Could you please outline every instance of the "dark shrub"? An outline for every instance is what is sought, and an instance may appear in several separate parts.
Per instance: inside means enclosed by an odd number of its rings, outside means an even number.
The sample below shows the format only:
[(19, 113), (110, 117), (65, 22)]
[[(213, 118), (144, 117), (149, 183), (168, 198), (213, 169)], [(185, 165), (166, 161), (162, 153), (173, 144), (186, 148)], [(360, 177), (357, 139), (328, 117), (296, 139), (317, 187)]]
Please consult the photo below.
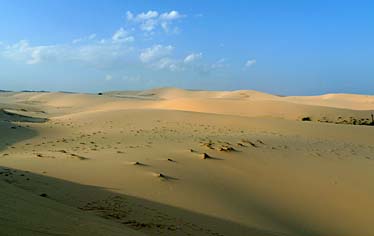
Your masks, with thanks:
[(305, 121), (311, 121), (311, 118), (309, 117), (304, 117), (300, 120)]

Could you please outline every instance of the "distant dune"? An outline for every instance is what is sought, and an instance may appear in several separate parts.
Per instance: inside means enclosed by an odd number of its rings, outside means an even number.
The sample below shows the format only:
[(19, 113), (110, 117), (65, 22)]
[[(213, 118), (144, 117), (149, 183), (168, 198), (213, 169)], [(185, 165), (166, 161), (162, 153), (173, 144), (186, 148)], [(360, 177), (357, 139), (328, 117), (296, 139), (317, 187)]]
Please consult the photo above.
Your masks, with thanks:
[(0, 93), (0, 228), (3, 235), (241, 235), (340, 235), (374, 235), (374, 184), (374, 124), (372, 118), (374, 111), (374, 96), (346, 94), (330, 94), (318, 96), (278, 96), (249, 90), (231, 91), (206, 91), (171, 88), (159, 88), (143, 91), (117, 91), (98, 94), (86, 94), (59, 92), (20, 92)]

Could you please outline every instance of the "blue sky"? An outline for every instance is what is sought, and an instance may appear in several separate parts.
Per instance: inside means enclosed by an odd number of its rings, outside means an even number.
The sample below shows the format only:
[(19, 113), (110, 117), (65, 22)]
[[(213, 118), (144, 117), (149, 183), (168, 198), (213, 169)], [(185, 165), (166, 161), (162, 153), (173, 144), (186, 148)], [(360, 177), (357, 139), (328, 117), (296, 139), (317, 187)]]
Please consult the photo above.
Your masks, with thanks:
[(355, 93), (374, 94), (374, 1), (368, 1), (227, 1), (202, 1), (196, 0), (174, 1), (168, 0), (150, 1), (118, 1), (32, 0), (28, 1), (2, 0), (0, 4), (0, 89), (18, 90), (29, 89), (39, 90), (96, 92), (106, 90), (123, 90), (170, 86), (195, 89), (231, 90), (236, 89), (253, 89), (277, 94), (292, 95), (304, 95), (328, 93)]

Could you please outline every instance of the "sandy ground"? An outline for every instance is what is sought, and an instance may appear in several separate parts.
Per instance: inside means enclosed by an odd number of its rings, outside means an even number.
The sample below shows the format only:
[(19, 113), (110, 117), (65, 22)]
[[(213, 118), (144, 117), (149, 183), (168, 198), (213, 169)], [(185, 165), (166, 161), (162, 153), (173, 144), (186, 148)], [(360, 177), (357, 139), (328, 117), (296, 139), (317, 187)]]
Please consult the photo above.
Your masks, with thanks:
[[(0, 221), (1, 235), (253, 235), (374, 235), (374, 125), (352, 125), (352, 120), (369, 123), (374, 109), (374, 96), (335, 94), (307, 97), (283, 97), (252, 91), (191, 91), (172, 88), (164, 88), (145, 91), (113, 92), (100, 95), (57, 93), (0, 93)], [(313, 121), (300, 121), (307, 116)]]

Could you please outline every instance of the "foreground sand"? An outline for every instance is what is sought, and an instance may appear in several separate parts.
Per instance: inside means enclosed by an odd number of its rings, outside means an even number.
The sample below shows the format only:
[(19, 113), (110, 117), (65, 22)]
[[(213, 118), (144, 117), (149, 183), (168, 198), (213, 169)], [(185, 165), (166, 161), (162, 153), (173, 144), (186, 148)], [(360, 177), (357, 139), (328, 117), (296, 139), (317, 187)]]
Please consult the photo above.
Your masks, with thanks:
[[(312, 97), (280, 97), (252, 91), (219, 92), (191, 91), (168, 88), (136, 92), (115, 92), (98, 95), (57, 93), (0, 93), (0, 206), (0, 227), (4, 235), (176, 235), (374, 235), (374, 135), (374, 126), (335, 124), (355, 120), (370, 121), (374, 103), (374, 97), (357, 95), (328, 95)], [(311, 118), (312, 122), (299, 121), (305, 117)]]

